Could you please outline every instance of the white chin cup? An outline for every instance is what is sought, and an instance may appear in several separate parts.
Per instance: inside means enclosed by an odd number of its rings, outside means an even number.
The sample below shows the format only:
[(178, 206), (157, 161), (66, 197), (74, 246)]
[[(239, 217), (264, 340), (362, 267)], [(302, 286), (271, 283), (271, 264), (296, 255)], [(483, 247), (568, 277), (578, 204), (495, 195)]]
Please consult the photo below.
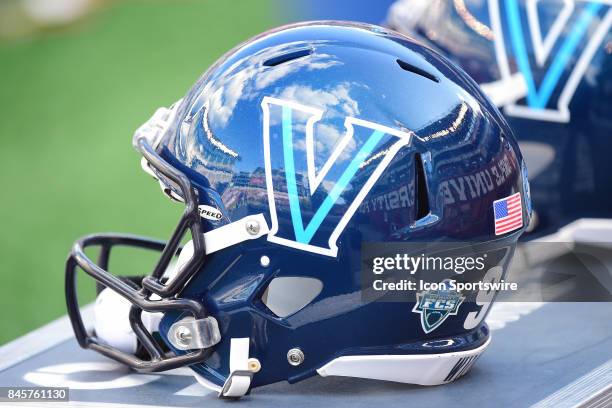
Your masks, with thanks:
[[(130, 325), (129, 319), (129, 315), (132, 304), (128, 300), (109, 288), (106, 288), (97, 296), (94, 307), (94, 328), (96, 335), (101, 341), (126, 353), (135, 353), (137, 346), (137, 338)], [(158, 331), (159, 323), (163, 314), (143, 311), (141, 317), (143, 323), (146, 329), (151, 333)]]

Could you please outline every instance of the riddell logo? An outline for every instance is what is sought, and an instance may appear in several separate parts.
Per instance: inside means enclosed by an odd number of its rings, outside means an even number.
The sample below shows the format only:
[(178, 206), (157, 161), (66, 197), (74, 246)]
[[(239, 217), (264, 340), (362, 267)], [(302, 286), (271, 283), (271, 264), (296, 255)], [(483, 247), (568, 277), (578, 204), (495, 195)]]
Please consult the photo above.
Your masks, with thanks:
[(202, 205), (198, 206), (199, 215), (203, 218), (214, 221), (218, 221), (222, 219), (223, 215), (222, 215), (221, 211), (214, 207), (206, 205)]

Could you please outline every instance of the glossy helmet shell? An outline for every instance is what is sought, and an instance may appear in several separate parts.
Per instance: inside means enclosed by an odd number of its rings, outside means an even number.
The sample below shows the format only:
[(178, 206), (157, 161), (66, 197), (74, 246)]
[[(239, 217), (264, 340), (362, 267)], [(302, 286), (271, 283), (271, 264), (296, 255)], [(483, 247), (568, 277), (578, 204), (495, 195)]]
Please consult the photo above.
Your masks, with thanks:
[(533, 2), (526, 0), (507, 1), (495, 0), (481, 1), (467, 0), (445, 1), (400, 0), (389, 9), (387, 26), (427, 44), (463, 68), (483, 89), (501, 109), (519, 142), (530, 172), (534, 209), (538, 213), (539, 234), (554, 230), (575, 219), (585, 217), (610, 217), (612, 206), (611, 182), (612, 164), (608, 157), (612, 147), (612, 72), (612, 7), (604, 2), (545, 1)]
[[(522, 158), (514, 137), (501, 115), (466, 74), (436, 52), (415, 41), (379, 27), (339, 22), (316, 22), (282, 27), (265, 33), (231, 50), (204, 74), (183, 99), (175, 121), (158, 145), (159, 155), (188, 176), (198, 190), (201, 203), (220, 209), (222, 220), (201, 219), (208, 231), (250, 215), (263, 214), (269, 226), (276, 224), (276, 232), (208, 255), (204, 266), (185, 287), (180, 296), (201, 301), (219, 324), (222, 339), (204, 363), (191, 367), (213, 384), (222, 385), (229, 373), (230, 339), (250, 338), (250, 355), (260, 360), (262, 368), (253, 378), (253, 387), (283, 380), (293, 382), (307, 377), (336, 356), (362, 354), (414, 354), (431, 352), (422, 345), (430, 339), (453, 339), (446, 351), (469, 350), (483, 345), (488, 339), (483, 310), (475, 327), (463, 328), (468, 313), (482, 310), (476, 303), (466, 304), (435, 331), (425, 334), (412, 304), (363, 301), (361, 293), (360, 254), (362, 242), (417, 241), (496, 242), (511, 248), (523, 228), (501, 236), (495, 236), (492, 202), (518, 192), (527, 197), (521, 174)], [(297, 227), (285, 178), (292, 170), (304, 225), (313, 222), (314, 214), (332, 193), (342, 169), (352, 166), (356, 151), (371, 141), (372, 125), (408, 136), (356, 207), (351, 207), (377, 167), (396, 145), (397, 137), (385, 131), (354, 169), (353, 176), (316, 223), (315, 232), (306, 237)], [(274, 279), (296, 277), (304, 289), (313, 282), (319, 282), (313, 298), (288, 315), (280, 316), (266, 306), (266, 289)], [(305, 139), (301, 138), (309, 123), (301, 110), (305, 106), (323, 113), (314, 125), (312, 147), (316, 177), (338, 146), (345, 146), (313, 192), (309, 190)], [(292, 108), (294, 123), (293, 145), (284, 143), (283, 124)], [(177, 313), (165, 313), (159, 329), (164, 338), (170, 326), (182, 317)], [(348, 117), (369, 123), (353, 122), (354, 137), (345, 145), (340, 145)], [(299, 347), (306, 359), (297, 367), (287, 362), (287, 351)], [(296, 158), (293, 171), (285, 162), (287, 151), (292, 151)], [(347, 221), (334, 241), (330, 239), (342, 219)], [(273, 218), (270, 200), (275, 202)], [(269, 146), (264, 143), (267, 130)]]

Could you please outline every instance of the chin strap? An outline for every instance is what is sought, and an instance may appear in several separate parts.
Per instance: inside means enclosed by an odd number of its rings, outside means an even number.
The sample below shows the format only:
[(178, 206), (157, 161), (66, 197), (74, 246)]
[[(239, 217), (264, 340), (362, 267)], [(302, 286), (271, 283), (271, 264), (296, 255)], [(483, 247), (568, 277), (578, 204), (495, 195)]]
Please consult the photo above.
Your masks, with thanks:
[(249, 392), (252, 378), (254, 373), (252, 365), (253, 359), (249, 359), (249, 338), (231, 338), (230, 361), (230, 373), (219, 394), (219, 398), (239, 398), (245, 395)]

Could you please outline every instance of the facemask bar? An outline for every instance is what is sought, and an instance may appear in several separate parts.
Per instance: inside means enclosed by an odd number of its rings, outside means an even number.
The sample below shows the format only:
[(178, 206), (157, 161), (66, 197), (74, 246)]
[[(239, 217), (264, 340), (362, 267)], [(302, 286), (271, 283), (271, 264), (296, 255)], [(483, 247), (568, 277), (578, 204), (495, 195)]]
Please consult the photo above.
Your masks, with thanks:
[[(190, 313), (197, 320), (207, 319), (207, 315), (203, 305), (193, 300), (173, 298), (178, 294), (185, 284), (203, 265), (205, 256), (205, 248), (204, 237), (198, 211), (198, 195), (187, 177), (161, 158), (145, 137), (135, 139), (135, 145), (152, 168), (158, 171), (177, 185), (185, 202), (185, 210), (175, 230), (167, 243), (151, 239), (128, 235), (104, 234), (91, 235), (78, 240), (74, 245), (67, 260), (65, 285), (68, 313), (79, 344), (83, 348), (89, 348), (140, 371), (149, 372), (162, 371), (201, 362), (205, 359), (210, 352), (210, 348), (190, 352), (184, 355), (166, 354), (146, 328), (141, 317), (142, 311), (153, 312), (182, 311)], [(144, 360), (103, 343), (92, 334), (87, 333), (79, 309), (76, 287), (76, 278), (77, 266), (100, 283), (121, 295), (132, 303), (129, 317), (131, 326), (139, 341), (150, 356), (150, 360)], [(129, 246), (159, 251), (161, 256), (152, 273), (143, 279), (141, 288), (136, 288), (110, 273), (107, 269), (111, 251), (114, 246)], [(175, 277), (165, 284), (161, 280), (173, 257), (180, 253), (180, 241), (188, 229), (191, 233), (194, 247), (194, 255), (177, 273)], [(91, 246), (100, 246), (100, 252), (97, 264), (86, 256), (84, 249)], [(162, 299), (150, 300), (150, 294), (156, 294)]]

